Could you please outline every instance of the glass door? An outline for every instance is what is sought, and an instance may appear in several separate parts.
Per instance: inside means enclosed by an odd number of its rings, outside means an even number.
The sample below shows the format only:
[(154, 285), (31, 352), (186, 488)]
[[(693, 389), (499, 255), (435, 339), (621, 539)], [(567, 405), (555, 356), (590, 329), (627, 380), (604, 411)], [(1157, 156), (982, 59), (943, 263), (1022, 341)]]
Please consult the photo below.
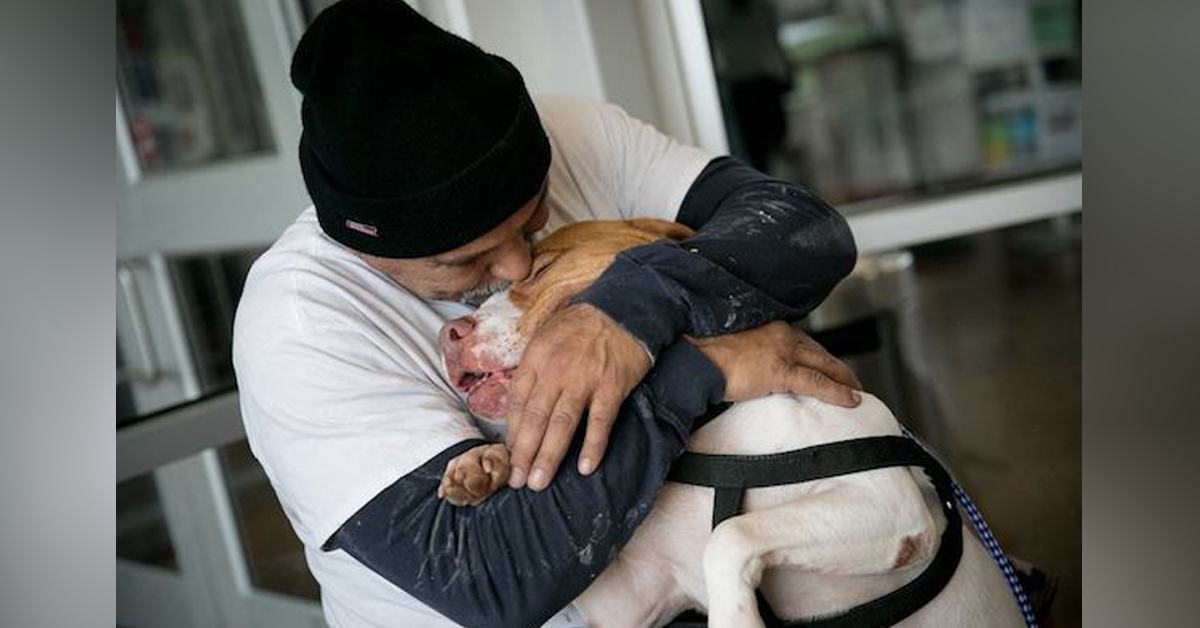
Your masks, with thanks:
[[(124, 469), (132, 459), (155, 459), (156, 449), (178, 452), (117, 478), (117, 624), (124, 626), (324, 626), (315, 584), (305, 565), (303, 553), (267, 481), (242, 439), (235, 403), (211, 404), (213, 399), (236, 396), (229, 354), (233, 315), (248, 266), (309, 203), (298, 168), (299, 100), (287, 77), (291, 53), (306, 20), (324, 7), (320, 2), (298, 0), (117, 0), (116, 132), (120, 159), (116, 288), (118, 295), (118, 443)], [(196, 411), (200, 401), (223, 409), (228, 418)]]
[[(317, 584), (308, 570), (304, 552), (242, 432), (230, 355), (233, 317), (245, 277), (253, 262), (309, 204), (295, 154), (300, 134), (299, 97), (288, 80), (291, 54), (306, 26), (334, 0), (117, 0), (116, 134), (120, 161), (116, 174), (119, 190), (116, 274), (117, 308), (117, 625), (133, 628), (247, 626), (258, 628), (324, 626)], [(415, 5), (437, 22), (463, 27), (454, 2), (428, 1)]]

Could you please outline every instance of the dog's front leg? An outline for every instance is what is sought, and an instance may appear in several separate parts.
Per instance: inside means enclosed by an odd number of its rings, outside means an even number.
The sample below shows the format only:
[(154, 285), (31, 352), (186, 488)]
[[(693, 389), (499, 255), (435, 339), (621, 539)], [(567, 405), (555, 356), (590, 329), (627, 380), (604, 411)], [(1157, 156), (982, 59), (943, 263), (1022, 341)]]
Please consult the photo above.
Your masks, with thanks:
[(447, 465), (442, 481), (438, 489), (438, 497), (446, 500), (456, 506), (478, 506), (508, 481), (510, 469), (508, 449), (503, 443), (476, 446), (452, 459)]

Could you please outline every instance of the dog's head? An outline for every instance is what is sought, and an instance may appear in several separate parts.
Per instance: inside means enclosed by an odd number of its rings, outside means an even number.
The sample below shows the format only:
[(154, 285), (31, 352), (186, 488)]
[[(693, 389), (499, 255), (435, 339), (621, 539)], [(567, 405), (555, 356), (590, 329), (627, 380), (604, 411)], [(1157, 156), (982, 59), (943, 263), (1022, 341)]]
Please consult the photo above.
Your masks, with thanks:
[(508, 405), (508, 389), (512, 375), (531, 336), (549, 317), (569, 304), (572, 298), (590, 286), (622, 251), (665, 238), (680, 241), (693, 233), (687, 226), (661, 220), (638, 219), (627, 221), (589, 221), (572, 224), (558, 230), (534, 246), (532, 269), (529, 276), (509, 289), (491, 296), (474, 314), (446, 322), (440, 333), (439, 343), (450, 380), (459, 391), (465, 393), (471, 413), (488, 420), (503, 420)]

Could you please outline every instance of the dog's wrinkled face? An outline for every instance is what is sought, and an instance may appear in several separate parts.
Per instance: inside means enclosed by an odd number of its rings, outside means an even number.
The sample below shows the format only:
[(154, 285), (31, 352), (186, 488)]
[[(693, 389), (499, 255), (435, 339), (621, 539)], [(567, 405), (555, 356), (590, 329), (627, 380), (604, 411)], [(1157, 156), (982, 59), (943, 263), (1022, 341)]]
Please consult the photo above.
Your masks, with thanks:
[(491, 420), (503, 420), (507, 409), (509, 384), (530, 337), (549, 317), (569, 304), (571, 299), (595, 281), (621, 251), (665, 238), (681, 240), (691, 236), (691, 229), (676, 223), (647, 219), (627, 221), (591, 221), (572, 224), (558, 230), (534, 246), (532, 270), (526, 279), (491, 297), (473, 314), (447, 322), (441, 330), (439, 342), (449, 377), (455, 388), (467, 395), (469, 408), (474, 415)]

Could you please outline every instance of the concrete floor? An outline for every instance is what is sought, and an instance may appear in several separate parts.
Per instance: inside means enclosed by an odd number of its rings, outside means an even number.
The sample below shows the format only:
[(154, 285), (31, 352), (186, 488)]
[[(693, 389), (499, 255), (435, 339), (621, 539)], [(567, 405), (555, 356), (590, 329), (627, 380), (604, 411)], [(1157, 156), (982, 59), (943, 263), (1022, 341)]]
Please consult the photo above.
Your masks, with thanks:
[(926, 427), (965, 488), (975, 497), (1005, 549), (1059, 577), (1059, 592), (1050, 613), (1051, 625), (1057, 628), (1081, 626), (1081, 284), (1082, 248), (1079, 217), (1032, 224), (922, 247), (914, 251), (918, 295), (902, 308), (904, 346), (920, 348), (919, 369), (933, 412)]

